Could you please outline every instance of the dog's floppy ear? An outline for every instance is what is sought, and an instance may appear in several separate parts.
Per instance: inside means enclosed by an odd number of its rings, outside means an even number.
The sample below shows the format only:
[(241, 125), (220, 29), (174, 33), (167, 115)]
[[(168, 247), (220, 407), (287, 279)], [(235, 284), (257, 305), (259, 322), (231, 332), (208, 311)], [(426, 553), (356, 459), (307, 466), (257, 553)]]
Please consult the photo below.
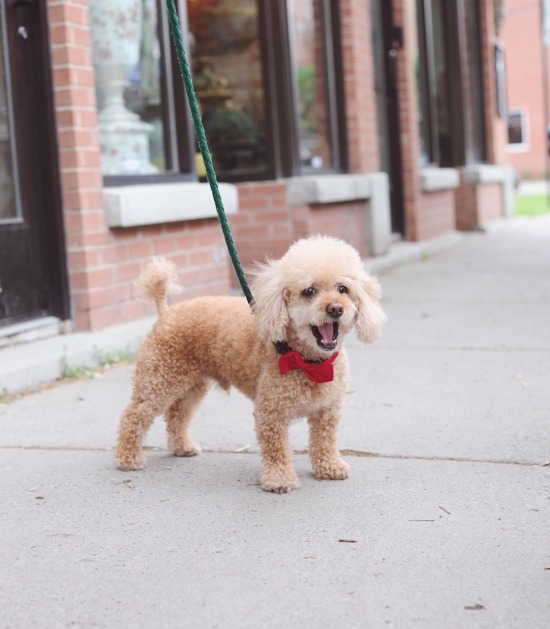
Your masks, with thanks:
[(256, 318), (256, 324), (260, 335), (272, 342), (282, 341), (286, 340), (286, 326), (290, 323), (284, 293), (285, 288), (283, 284), (279, 261), (270, 261), (263, 265), (258, 265), (253, 272), (253, 278), (251, 288), (254, 300), (252, 308)]
[(358, 339), (364, 343), (369, 343), (373, 342), (379, 338), (382, 325), (386, 322), (387, 318), (380, 304), (381, 292), (381, 288), (378, 281), (374, 276), (364, 275), (357, 281), (355, 293), (358, 299), (358, 315), (356, 323), (356, 331)]

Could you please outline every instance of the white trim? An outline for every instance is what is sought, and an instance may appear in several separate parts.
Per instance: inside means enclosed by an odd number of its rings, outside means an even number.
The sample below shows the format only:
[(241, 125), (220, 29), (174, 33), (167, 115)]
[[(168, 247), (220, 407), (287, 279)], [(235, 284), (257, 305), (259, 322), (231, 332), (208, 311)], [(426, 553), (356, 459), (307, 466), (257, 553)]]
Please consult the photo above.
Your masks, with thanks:
[[(112, 228), (131, 227), (210, 218), (218, 216), (208, 184), (190, 182), (188, 183), (140, 185), (104, 188), (104, 205), (108, 226)], [(222, 182), (219, 186), (226, 214), (235, 214), (238, 210), (238, 194), (236, 186)]]
[(374, 256), (386, 253), (389, 247), (391, 236), (391, 227), (389, 193), (389, 183), (387, 174), (383, 172), (375, 172), (368, 175), (351, 174), (343, 175), (321, 175), (291, 178), (286, 180), (287, 192), (287, 202), (290, 206), (309, 205), (316, 205), (360, 201), (365, 201), (365, 215), (368, 226), (369, 244), (369, 253)]
[(463, 169), (465, 182), (469, 184), (481, 184), (502, 183), (506, 182), (513, 172), (511, 168), (507, 166), (502, 166), (490, 164), (468, 164)]
[(451, 168), (436, 168), (423, 168), (420, 172), (422, 190), (425, 192), (431, 192), (454, 189), (458, 187), (460, 182), (460, 178), (458, 170)]
[(355, 175), (320, 175), (291, 178), (287, 180), (287, 201), (289, 205), (305, 205), (334, 203), (366, 199), (371, 197), (371, 181), (369, 175)]

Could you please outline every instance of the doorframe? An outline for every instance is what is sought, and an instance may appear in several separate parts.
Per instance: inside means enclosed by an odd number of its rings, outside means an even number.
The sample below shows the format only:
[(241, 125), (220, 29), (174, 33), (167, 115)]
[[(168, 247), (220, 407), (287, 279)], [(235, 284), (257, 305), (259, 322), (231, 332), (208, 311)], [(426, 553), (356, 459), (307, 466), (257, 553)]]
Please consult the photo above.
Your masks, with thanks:
[(382, 82), (383, 93), (378, 97), (382, 101), (378, 108), (382, 118), (378, 123), (385, 125), (384, 137), (387, 141), (387, 146), (383, 148), (382, 153), (386, 155), (385, 163), (390, 183), (391, 226), (392, 232), (400, 234), (403, 239), (407, 238), (406, 227), (403, 170), (403, 161), (400, 128), (401, 130), (398, 84), (398, 57), (399, 51), (403, 44), (403, 28), (394, 24), (394, 0), (373, 0), (377, 3), (376, 10), (378, 24), (374, 25), (380, 30), (380, 41), (382, 62), (378, 63), (375, 71), (383, 73)]
[[(7, 31), (5, 45), (9, 56), (7, 62), (10, 67), (11, 80), (7, 85), (10, 111), (9, 116), (14, 132), (15, 154), (14, 167), (19, 174), (15, 182), (17, 198), (21, 196), (21, 188), (26, 185), (24, 172), (29, 169), (35, 169), (37, 188), (35, 193), (41, 196), (40, 205), (44, 210), (40, 216), (32, 206), (21, 207), (22, 220), (26, 220), (40, 230), (40, 259), (43, 266), (49, 298), (48, 311), (44, 316), (53, 316), (66, 321), (71, 315), (64, 223), (63, 200), (61, 189), (60, 162), (53, 83), (48, 6), (43, 2), (34, 2), (26, 7), (29, 27), (38, 40), (31, 53), (34, 67), (30, 78), (21, 73), (17, 74), (13, 71), (13, 58), (15, 54)], [(21, 122), (18, 112), (14, 110), (13, 93), (18, 90), (17, 81), (32, 81), (37, 96), (29, 107), (36, 125), (37, 143), (40, 149), (38, 158), (25, 163), (18, 150), (19, 134), (17, 130)], [(13, 325), (42, 317), (29, 312), (28, 317), (23, 316), (14, 321), (0, 322), (0, 331)], [(6, 6), (6, 32), (16, 21), (9, 12), (17, 8)]]
[(52, 204), (52, 211), (50, 217), (50, 232), (44, 252), (50, 263), (48, 268), (52, 290), (52, 315), (56, 316), (63, 320), (71, 319), (71, 304), (68, 274), (64, 219), (64, 207), (61, 182), (60, 155), (55, 104), (55, 96), (52, 66), (48, 3), (41, 3), (39, 20), (42, 47), (41, 54), (43, 61), (40, 75), (42, 82), (41, 90), (44, 96), (43, 126), (45, 151), (47, 151), (49, 168), (45, 172), (45, 191)]

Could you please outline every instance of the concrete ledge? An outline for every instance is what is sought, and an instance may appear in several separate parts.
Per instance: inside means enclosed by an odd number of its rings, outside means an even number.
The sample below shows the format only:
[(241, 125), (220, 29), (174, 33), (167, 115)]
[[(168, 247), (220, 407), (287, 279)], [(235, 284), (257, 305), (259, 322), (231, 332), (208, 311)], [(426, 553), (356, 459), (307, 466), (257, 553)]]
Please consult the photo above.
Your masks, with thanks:
[(57, 317), (51, 316), (47, 316), (0, 328), (0, 349), (13, 345), (32, 342), (41, 339), (57, 335), (62, 328), (62, 323)]
[(459, 173), (456, 169), (450, 168), (423, 168), (420, 172), (422, 190), (425, 192), (432, 192), (444, 190), (448, 190), (458, 188), (460, 181)]
[(469, 184), (479, 184), (504, 183), (511, 176), (510, 167), (485, 164), (476, 164), (474, 165), (468, 165), (463, 168), (464, 177), (464, 181)]
[(503, 215), (510, 218), (514, 212), (515, 177), (516, 178), (514, 169), (509, 166), (504, 166), (484, 164), (466, 165), (462, 170), (464, 182), (469, 185), (501, 184), (503, 192)]
[(1, 349), (0, 374), (0, 392), (13, 393), (35, 387), (46, 382), (51, 382), (62, 377), (64, 364), (74, 367), (96, 368), (99, 363), (98, 356), (122, 352), (131, 355), (137, 351), (139, 345), (151, 328), (157, 317), (153, 316), (130, 322), (120, 324), (95, 332), (78, 332), (34, 341), (31, 345), (17, 345)]
[(464, 242), (467, 236), (460, 232), (453, 231), (434, 238), (429, 240), (416, 242), (406, 241), (400, 241), (392, 244), (387, 254), (378, 258), (367, 258), (364, 262), (366, 268), (368, 272), (378, 274), (388, 272), (395, 268), (409, 263), (416, 262), (440, 253)]
[[(109, 227), (116, 228), (194, 220), (216, 217), (217, 213), (209, 185), (201, 183), (187, 183), (169, 184), (141, 185), (104, 188), (104, 206)], [(222, 183), (219, 186), (225, 210), (228, 215), (235, 214), (238, 209), (238, 195), (236, 186)]]
[(366, 175), (318, 175), (292, 178), (287, 181), (287, 201), (289, 205), (306, 205), (336, 203), (370, 198), (371, 192), (370, 176)]

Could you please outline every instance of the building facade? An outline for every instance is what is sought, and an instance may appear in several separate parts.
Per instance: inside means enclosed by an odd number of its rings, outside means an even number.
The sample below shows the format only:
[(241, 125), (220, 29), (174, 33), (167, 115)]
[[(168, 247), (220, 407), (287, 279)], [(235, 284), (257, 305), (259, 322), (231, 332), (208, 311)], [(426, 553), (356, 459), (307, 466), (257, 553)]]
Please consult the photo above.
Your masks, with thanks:
[[(472, 229), (510, 213), (512, 177), (505, 164), (507, 113), (499, 105), (499, 0), (239, 0), (178, 0), (177, 7), (197, 95), (232, 231), (243, 264), (280, 255), (298, 237), (319, 233), (345, 238), (365, 257), (384, 254), (395, 239), (426, 240), (456, 229)], [(151, 255), (164, 255), (176, 263), (186, 296), (227, 293), (236, 284), (204, 174), (170, 37), (166, 5), (162, 0), (53, 0), (1, 2), (0, 50), (0, 334), (13, 334), (20, 326), (52, 317), (74, 330), (92, 330), (135, 319), (149, 311), (132, 297), (132, 283)]]
[[(535, 2), (526, 2), (522, 0), (507, 0), (506, 11), (506, 19), (502, 31), (502, 40), (505, 52), (506, 72), (506, 88), (508, 116), (508, 128), (506, 150), (507, 162), (514, 167), (521, 179), (543, 178), (548, 168), (549, 149), (550, 101), (550, 61), (549, 57), (550, 41), (550, 3), (541, 1)], [(547, 5), (547, 15), (542, 9)]]

